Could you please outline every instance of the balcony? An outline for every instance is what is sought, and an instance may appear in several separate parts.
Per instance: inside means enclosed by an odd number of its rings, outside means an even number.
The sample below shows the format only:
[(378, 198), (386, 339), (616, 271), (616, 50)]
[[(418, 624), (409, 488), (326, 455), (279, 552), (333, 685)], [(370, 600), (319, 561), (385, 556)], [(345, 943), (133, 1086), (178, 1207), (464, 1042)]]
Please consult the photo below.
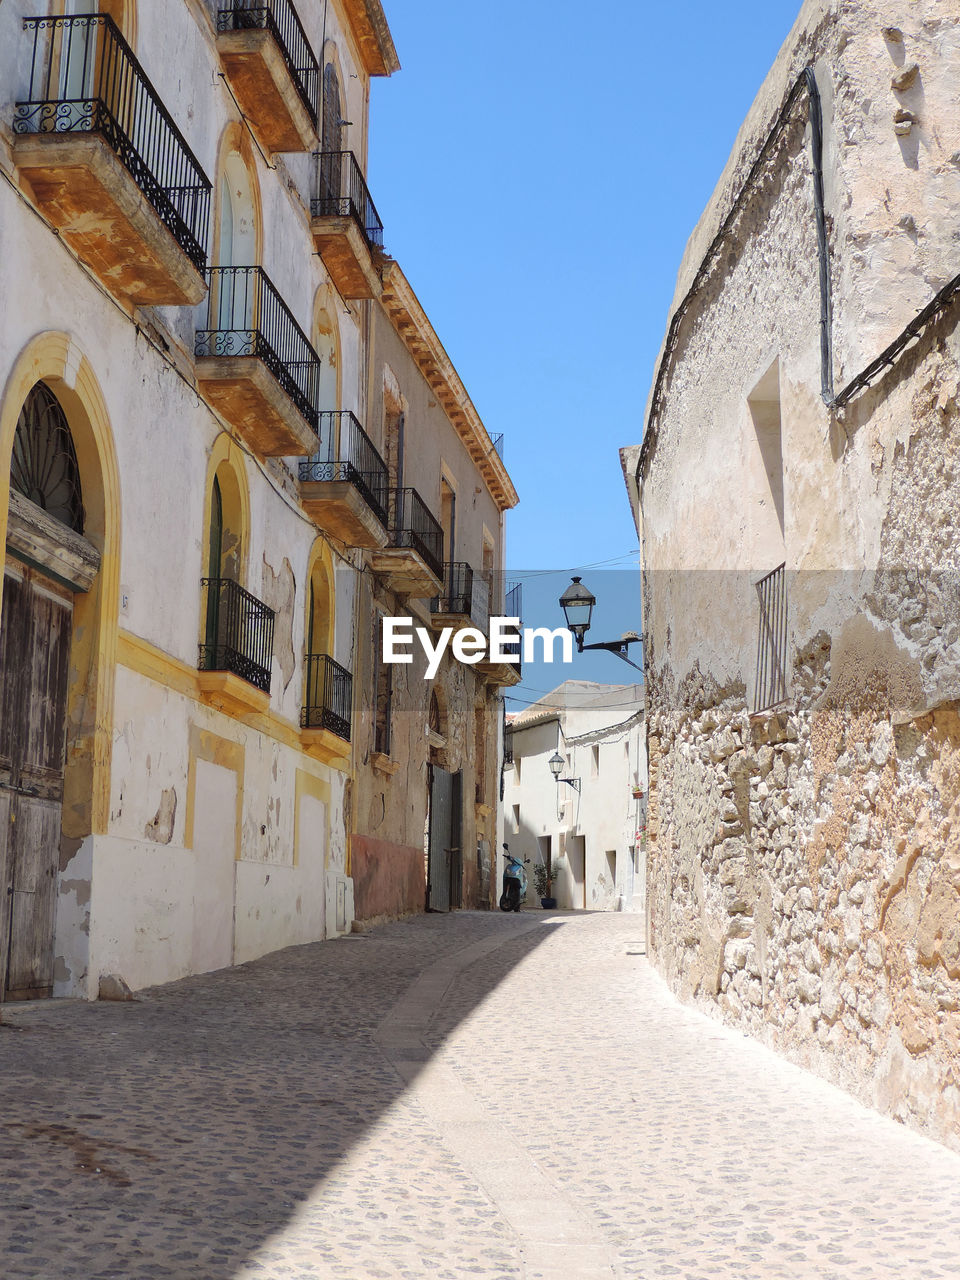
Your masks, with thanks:
[(19, 172), (40, 209), (74, 251), (114, 295), (127, 303), (142, 305), (193, 305), (203, 300), (211, 185), (111, 18), (103, 13), (71, 17), (27, 18), (23, 25), (33, 36), (28, 96), (16, 104), (14, 159)]
[(389, 542), (387, 547), (373, 552), (370, 558), (371, 569), (385, 578), (388, 588), (399, 594), (422, 598), (435, 596), (441, 588), (443, 576), (443, 533), (440, 524), (428, 509), (417, 491), (411, 488), (389, 489)]
[(321, 152), (317, 154), (317, 196), (311, 203), (311, 229), (316, 247), (337, 289), (345, 299), (378, 298), (383, 289), (375, 261), (375, 250), (383, 248), (383, 227), (354, 154), (347, 152)]
[[(503, 662), (480, 661), (475, 668), (486, 680), (489, 684), (512, 686), (520, 682), (522, 674), (522, 653), (521, 640), (518, 638), (515, 648), (515, 657), (511, 660)], [(522, 585), (518, 583), (506, 583), (504, 591), (502, 617), (513, 617), (522, 618)], [(490, 612), (496, 614), (500, 588), (495, 584), (492, 594)], [(513, 649), (513, 645), (506, 645), (508, 649)]]
[(322, 412), (319, 416), (319, 449), (312, 457), (300, 462), (301, 502), (305, 511), (319, 528), (351, 547), (382, 548), (387, 542), (388, 471), (386, 465), (353, 414), (348, 411)]
[(469, 564), (461, 562), (452, 562), (444, 565), (442, 592), (433, 598), (430, 605), (432, 625), (438, 629), (445, 627), (474, 627), (486, 632), (488, 627), (490, 611), (490, 584), (487, 576), (473, 570)]
[(312, 455), (317, 449), (318, 399), (320, 358), (261, 267), (216, 267), (208, 270), (209, 288), (207, 327), (196, 332), (197, 382), (204, 397), (241, 435), (254, 451), (263, 457)]
[(205, 641), (200, 645), (198, 666), (201, 693), (206, 700), (226, 711), (267, 711), (269, 703), (275, 615), (273, 611), (230, 578), (206, 578), (201, 580), (204, 595)]
[(248, 120), (271, 151), (309, 151), (316, 145), (320, 75), (319, 67), (291, 0), (268, 0), (264, 4), (249, 0), (231, 0), (221, 4), (217, 16), (217, 48), (233, 92)]
[(344, 769), (349, 769), (349, 744), (351, 736), (352, 675), (326, 654), (307, 654), (305, 660), (305, 698), (301, 716), (301, 743), (306, 752), (328, 764)]

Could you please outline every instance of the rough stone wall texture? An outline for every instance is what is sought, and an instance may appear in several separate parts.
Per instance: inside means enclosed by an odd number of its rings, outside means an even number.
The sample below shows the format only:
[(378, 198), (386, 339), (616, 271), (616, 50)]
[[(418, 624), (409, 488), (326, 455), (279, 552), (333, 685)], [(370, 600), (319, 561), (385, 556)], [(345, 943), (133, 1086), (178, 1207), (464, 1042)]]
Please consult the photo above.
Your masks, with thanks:
[[(801, 101), (681, 324), (670, 358), (641, 491), (649, 735), (648, 904), (651, 954), (675, 991), (909, 1124), (960, 1149), (960, 557), (956, 517), (960, 451), (960, 307), (955, 304), (843, 412), (830, 412), (820, 400), (819, 303), (809, 128)], [(824, 104), (826, 205), (833, 288), (832, 334), (837, 389), (889, 343), (960, 267), (960, 3), (950, 0), (895, 6), (882, 0), (809, 2), (748, 117), (713, 201), (690, 241), (676, 292), (682, 298), (791, 86), (805, 64), (815, 64)], [(785, 700), (757, 714), (758, 578), (782, 561), (789, 604)], [(777, 517), (774, 474), (750, 396), (778, 396), (782, 520)]]

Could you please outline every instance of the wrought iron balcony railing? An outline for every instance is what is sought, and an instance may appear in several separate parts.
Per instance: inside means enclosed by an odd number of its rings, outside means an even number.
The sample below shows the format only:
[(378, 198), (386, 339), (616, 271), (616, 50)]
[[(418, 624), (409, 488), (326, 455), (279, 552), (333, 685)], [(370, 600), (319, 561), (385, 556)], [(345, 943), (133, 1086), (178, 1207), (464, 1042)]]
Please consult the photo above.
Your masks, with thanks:
[(490, 587), (488, 575), (475, 571), (469, 564), (462, 562), (448, 562), (444, 567), (443, 581), (444, 587), (443, 592), (431, 600), (431, 612), (437, 614), (449, 614), (469, 618), (480, 630), (487, 630), (490, 612)]
[(308, 729), (327, 729), (349, 743), (351, 735), (352, 675), (326, 654), (307, 654), (305, 661), (305, 700), (301, 715), (301, 727)]
[(522, 583), (506, 582), (504, 590), (504, 617), (522, 617)]
[(270, 31), (283, 57), (292, 79), (314, 125), (318, 123), (320, 74), (319, 67), (294, 6), (289, 0), (260, 0), (230, 0), (219, 8), (217, 18), (217, 31), (264, 29)]
[(172, 235), (199, 271), (205, 270), (211, 184), (111, 18), (103, 13), (66, 17), (24, 18), (24, 28), (34, 33), (28, 97), (16, 103), (14, 133), (99, 133), (118, 156)]
[[(522, 584), (507, 581), (503, 585), (503, 604), (502, 617), (520, 617), (522, 629)], [(507, 659), (519, 674), (522, 668), (522, 643), (521, 636), (518, 632), (516, 643), (506, 639), (503, 649), (511, 656)], [(495, 597), (499, 595), (498, 575), (493, 593)]]
[(358, 162), (351, 151), (317, 152), (317, 197), (310, 203), (313, 217), (349, 216), (354, 219), (371, 247), (383, 247), (383, 225), (374, 205)]
[(355, 487), (384, 526), (388, 523), (388, 504), (389, 476), (387, 466), (351, 411), (322, 411), (319, 416), (319, 448), (316, 454), (300, 463), (299, 473), (301, 481), (314, 482), (348, 481)]
[(270, 692), (275, 612), (230, 578), (204, 578), (201, 583), (204, 592), (205, 640), (200, 646), (199, 670), (232, 672), (265, 692)]
[(412, 488), (390, 489), (389, 505), (391, 546), (395, 548), (408, 548), (416, 552), (438, 579), (443, 579), (443, 533), (441, 525), (429, 510), (417, 491)]
[(264, 363), (313, 429), (317, 430), (319, 415), (317, 406), (320, 374), (320, 358), (263, 269), (259, 266), (239, 267), (208, 268), (209, 291), (207, 327), (196, 332), (195, 353), (196, 357), (256, 357)]

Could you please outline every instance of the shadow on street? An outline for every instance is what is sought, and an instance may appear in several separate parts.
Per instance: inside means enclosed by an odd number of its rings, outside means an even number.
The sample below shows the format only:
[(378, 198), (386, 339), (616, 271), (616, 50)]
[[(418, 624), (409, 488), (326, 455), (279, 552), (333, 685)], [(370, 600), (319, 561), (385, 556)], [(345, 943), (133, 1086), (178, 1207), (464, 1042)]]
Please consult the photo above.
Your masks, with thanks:
[[(0, 1065), (6, 1093), (0, 1126), (0, 1272), (6, 1280), (120, 1277), (231, 1279), (267, 1238), (282, 1229), (299, 1206), (406, 1088), (375, 1039), (376, 1028), (421, 972), (472, 945), (501, 938), (517, 964), (551, 934), (548, 918), (528, 914), (460, 913), (420, 917), (338, 940), (287, 949), (251, 963), (143, 992), (137, 1002), (92, 1004), (57, 1002), (4, 1006), (4, 1019), (13, 1029), (0, 1029)], [(448, 1033), (494, 990), (504, 975), (503, 965), (479, 960), (472, 968), (467, 1001), (460, 983), (455, 1022), (443, 1019)]]

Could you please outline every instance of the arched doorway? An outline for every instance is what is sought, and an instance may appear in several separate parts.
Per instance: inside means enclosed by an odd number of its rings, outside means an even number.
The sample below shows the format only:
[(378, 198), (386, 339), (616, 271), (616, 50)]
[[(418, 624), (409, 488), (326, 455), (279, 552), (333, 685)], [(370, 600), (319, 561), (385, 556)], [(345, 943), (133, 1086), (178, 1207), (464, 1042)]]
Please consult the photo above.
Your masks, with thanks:
[(74, 674), (72, 691), (74, 601), (78, 593), (88, 593), (100, 571), (100, 550), (86, 538), (80, 463), (65, 408), (51, 386), (41, 379), (31, 387), (18, 414), (10, 458), (9, 491), (0, 629), (0, 981), (6, 999), (38, 998), (53, 995), (55, 964), (55, 932), (64, 805), (68, 727), (77, 732), (78, 675)]

